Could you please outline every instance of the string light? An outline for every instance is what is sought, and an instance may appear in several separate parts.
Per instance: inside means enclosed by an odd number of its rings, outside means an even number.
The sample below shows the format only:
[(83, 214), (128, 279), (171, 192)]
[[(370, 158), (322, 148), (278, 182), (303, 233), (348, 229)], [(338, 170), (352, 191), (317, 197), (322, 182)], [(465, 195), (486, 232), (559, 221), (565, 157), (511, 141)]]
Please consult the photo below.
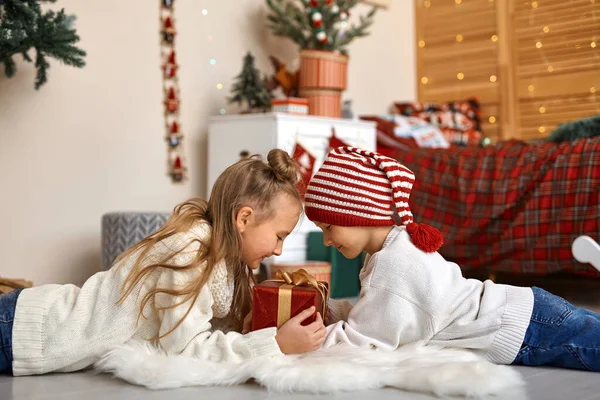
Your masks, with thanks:
[(210, 63), (211, 65), (215, 65), (216, 63), (216, 61), (213, 57), (211, 60), (210, 58)]
[(201, 13), (202, 13), (203, 16), (206, 16), (208, 14), (208, 10), (206, 9), (202, 9)]
[[(460, 43), (464, 41), (464, 36), (458, 32), (455, 37), (456, 42)], [(499, 41), (499, 37), (497, 34), (493, 34), (489, 39), (494, 43)], [(537, 129), (539, 133), (545, 133), (547, 129), (544, 125), (539, 125)], [(493, 124), (497, 122), (497, 118), (491, 114), (488, 119), (489, 123)], [(489, 81), (493, 83), (497, 82), (498, 78), (496, 75), (489, 75)], [(430, 8), (432, 4), (430, 0), (425, 0), (422, 5), (426, 8)], [(547, 110), (545, 106), (540, 106), (537, 111), (541, 114), (545, 114)], [(543, 42), (540, 40), (535, 42), (535, 47), (539, 49), (543, 48)], [(464, 80), (465, 74), (459, 71), (456, 75), (458, 80)], [(533, 9), (536, 9), (540, 6), (538, 1), (534, 1), (530, 3)], [(424, 40), (418, 40), (418, 47), (423, 48), (427, 45)], [(429, 79), (424, 75), (421, 79), (421, 84), (429, 84)], [(526, 87), (529, 92), (535, 92), (535, 85), (531, 84)], [(597, 48), (599, 44), (595, 41), (591, 41), (589, 45), (592, 48)], [(543, 33), (549, 33), (551, 28), (547, 25), (542, 28)], [(554, 72), (554, 68), (552, 65), (548, 65), (546, 70), (550, 73)], [(593, 86), (589, 88), (589, 93), (596, 94), (596, 87)], [(455, 4), (458, 5), (462, 4), (462, 0), (455, 0)], [(576, 44), (574, 48), (579, 49), (583, 47), (581, 44)], [(596, 4), (596, 0), (590, 0), (590, 4)], [(496, 0), (487, 0), (492, 4)]]
[(220, 114), (222, 115), (226, 114), (226, 110), (223, 108), (220, 109)]
[(222, 83), (218, 83), (217, 85), (217, 89), (221, 90), (223, 88), (223, 84)]

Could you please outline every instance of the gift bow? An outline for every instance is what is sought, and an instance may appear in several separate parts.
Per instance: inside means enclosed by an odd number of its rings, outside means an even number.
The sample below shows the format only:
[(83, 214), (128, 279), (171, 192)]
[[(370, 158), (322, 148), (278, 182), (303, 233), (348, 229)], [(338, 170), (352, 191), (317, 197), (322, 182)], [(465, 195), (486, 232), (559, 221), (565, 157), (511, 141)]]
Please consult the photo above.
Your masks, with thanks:
[(284, 282), (287, 284), (282, 285), (279, 290), (278, 309), (278, 317), (277, 328), (281, 327), (286, 322), (290, 319), (291, 311), (291, 302), (292, 288), (296, 286), (312, 286), (321, 294), (322, 300), (322, 307), (321, 314), (323, 319), (325, 319), (327, 311), (327, 302), (329, 294), (328, 288), (325, 283), (317, 281), (315, 277), (311, 275), (304, 269), (299, 269), (291, 273), (286, 271), (278, 270), (276, 273), (276, 279), (271, 280), (269, 281)]

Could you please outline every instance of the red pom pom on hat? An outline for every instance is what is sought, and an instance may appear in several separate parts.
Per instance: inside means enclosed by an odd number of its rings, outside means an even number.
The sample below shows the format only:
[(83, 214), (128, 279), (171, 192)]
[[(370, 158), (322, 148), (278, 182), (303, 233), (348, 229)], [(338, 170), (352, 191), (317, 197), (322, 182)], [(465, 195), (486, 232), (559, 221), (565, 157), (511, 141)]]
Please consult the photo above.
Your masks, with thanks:
[(443, 237), (440, 231), (429, 225), (423, 223), (419, 224), (412, 222), (406, 226), (407, 231), (411, 237), (412, 242), (416, 247), (425, 252), (436, 252), (443, 244)]

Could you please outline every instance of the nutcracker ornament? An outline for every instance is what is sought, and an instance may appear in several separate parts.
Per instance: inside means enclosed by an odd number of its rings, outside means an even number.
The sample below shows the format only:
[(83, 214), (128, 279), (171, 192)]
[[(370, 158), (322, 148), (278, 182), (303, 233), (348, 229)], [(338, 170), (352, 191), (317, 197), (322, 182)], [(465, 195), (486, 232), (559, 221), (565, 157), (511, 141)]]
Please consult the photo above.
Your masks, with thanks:
[(174, 120), (171, 126), (169, 134), (167, 136), (167, 140), (169, 145), (171, 149), (177, 148), (181, 143), (182, 137), (179, 133), (179, 126), (177, 122), (175, 121)]
[(160, 14), (161, 28), (160, 32), (161, 40), (162, 75), (164, 98), (165, 137), (167, 144), (167, 172), (170, 177), (172, 182), (177, 183), (186, 181), (186, 174), (187, 170), (184, 164), (183, 147), (183, 137), (179, 120), (180, 108), (180, 91), (178, 81), (178, 76), (179, 66), (176, 60), (175, 40), (176, 36), (175, 21), (174, 13), (175, 9), (175, 0), (160, 0)]
[(170, 78), (174, 78), (176, 75), (178, 67), (176, 60), (175, 51), (173, 50), (169, 56), (168, 60), (163, 65), (164, 78), (168, 79)]

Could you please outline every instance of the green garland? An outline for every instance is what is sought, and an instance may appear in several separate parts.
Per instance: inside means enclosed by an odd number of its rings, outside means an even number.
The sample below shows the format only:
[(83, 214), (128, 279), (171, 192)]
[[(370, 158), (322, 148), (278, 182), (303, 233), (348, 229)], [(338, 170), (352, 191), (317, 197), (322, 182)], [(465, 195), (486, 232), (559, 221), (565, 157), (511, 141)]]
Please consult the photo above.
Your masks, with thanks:
[(73, 45), (80, 39), (72, 27), (75, 17), (64, 14), (64, 9), (58, 12), (48, 11), (42, 14), (39, 2), (44, 1), (53, 3), (57, 0), (0, 0), (0, 62), (4, 64), (6, 77), (12, 77), (16, 72), (16, 64), (12, 58), (15, 54), (21, 54), (26, 61), (33, 62), (27, 53), (30, 48), (36, 49), (35, 64), (37, 72), (34, 88), (39, 89), (47, 80), (47, 71), (50, 65), (45, 57), (53, 57), (68, 65), (82, 68), (85, 64), (83, 58), (87, 53)]
[(368, 35), (367, 29), (372, 25), (377, 8), (373, 7), (370, 12), (360, 17), (358, 25), (349, 23), (350, 10), (358, 4), (359, 0), (266, 0), (269, 10), (268, 20), (269, 27), (276, 36), (287, 37), (296, 43), (302, 49), (312, 49), (328, 51), (337, 51), (345, 55), (348, 54), (347, 46), (356, 38)]

